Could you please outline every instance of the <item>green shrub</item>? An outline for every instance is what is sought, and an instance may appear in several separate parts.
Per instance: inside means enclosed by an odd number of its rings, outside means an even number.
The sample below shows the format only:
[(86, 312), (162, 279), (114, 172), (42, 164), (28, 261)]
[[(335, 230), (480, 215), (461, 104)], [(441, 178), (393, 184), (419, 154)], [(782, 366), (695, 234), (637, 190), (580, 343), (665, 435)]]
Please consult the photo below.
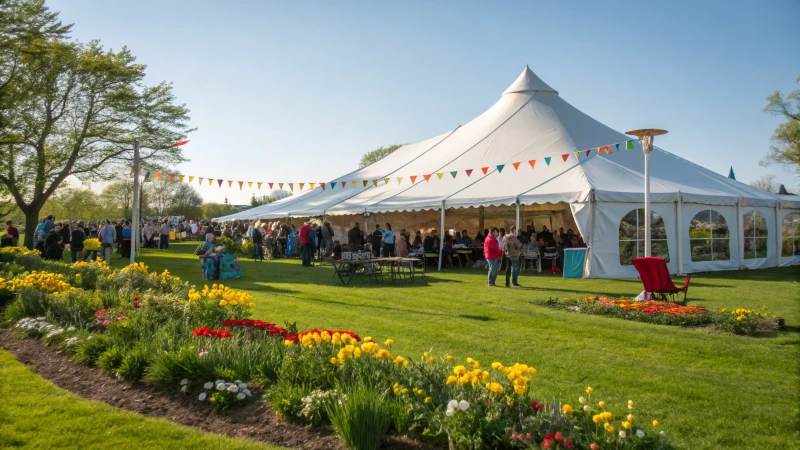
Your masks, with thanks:
[(330, 402), (327, 408), (327, 413), (335, 431), (348, 449), (359, 450), (373, 450), (379, 447), (390, 423), (390, 417), (389, 404), (386, 398), (374, 388), (364, 384), (358, 383), (343, 390), (343, 398)]
[(25, 255), (18, 255), (14, 258), (14, 262), (19, 265), (23, 267), (25, 271), (29, 271), (40, 270), (43, 262), (42, 258), (37, 254), (29, 254)]
[(108, 374), (115, 375), (118, 369), (121, 365), (126, 354), (125, 350), (118, 346), (114, 346), (105, 351), (97, 360), (97, 366)]
[(39, 270), (54, 273), (58, 273), (68, 277), (72, 275), (72, 271), (70, 270), (69, 266), (61, 261), (41, 260), (41, 264)]
[(19, 303), (17, 314), (21, 314), (21, 317), (36, 317), (45, 315), (46, 309), (46, 293), (40, 290), (31, 288), (23, 288), (19, 289), (19, 295), (18, 299), (15, 303)]
[(106, 336), (99, 334), (92, 334), (85, 340), (75, 345), (73, 350), (76, 359), (83, 364), (90, 367), (95, 366), (97, 361), (103, 353), (107, 351), (111, 346), (111, 340)]
[(158, 354), (153, 357), (145, 372), (144, 381), (166, 390), (171, 390), (183, 379), (203, 380), (217, 378), (213, 360), (199, 357), (197, 349), (193, 346), (184, 346), (179, 352)]
[(124, 380), (131, 384), (134, 384), (142, 379), (149, 362), (150, 356), (148, 349), (143, 346), (135, 346), (127, 351), (116, 373)]
[(79, 328), (87, 328), (95, 323), (94, 316), (96, 311), (103, 309), (99, 299), (95, 297), (93, 293), (80, 290), (71, 290), (58, 293), (48, 294), (45, 300), (45, 305), (46, 315), (50, 320)]
[(277, 383), (270, 388), (265, 396), (265, 400), (270, 405), (277, 415), (290, 420), (296, 420), (303, 408), (303, 398), (311, 393), (311, 388), (307, 385), (296, 385), (284, 379), (280, 379)]

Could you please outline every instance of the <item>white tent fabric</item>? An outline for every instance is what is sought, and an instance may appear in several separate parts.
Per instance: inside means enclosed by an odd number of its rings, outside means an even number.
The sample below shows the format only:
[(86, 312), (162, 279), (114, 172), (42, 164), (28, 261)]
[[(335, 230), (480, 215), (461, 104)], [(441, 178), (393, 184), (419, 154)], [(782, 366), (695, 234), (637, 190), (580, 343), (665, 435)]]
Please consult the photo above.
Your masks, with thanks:
[[(639, 144), (632, 150), (625, 150), (625, 143), (629, 138), (586, 115), (562, 99), (559, 93), (526, 67), (492, 107), (468, 123), (442, 135), (414, 144), (404, 145), (383, 159), (334, 180), (323, 189), (319, 188), (276, 202), (217, 219), (223, 221), (238, 219), (266, 219), (424, 210), (450, 208), (565, 202), (570, 204), (579, 229), (593, 248), (587, 270), (588, 276), (634, 276), (632, 266), (620, 266), (617, 236), (622, 216), (643, 202), (643, 155)], [(670, 245), (670, 268), (674, 271), (731, 269), (744, 265), (737, 248), (732, 243), (729, 261), (692, 262), (687, 233), (696, 208), (724, 211), (732, 237), (739, 236), (737, 213), (741, 208), (772, 208), (775, 212), (770, 223), (779, 224), (778, 211), (789, 212), (800, 209), (800, 199), (767, 193), (718, 174), (657, 148), (651, 155), (651, 202), (664, 212), (660, 213), (673, 239), (683, 245)], [(749, 267), (775, 266), (783, 262), (773, 245), (768, 261), (748, 262)], [(610, 144), (613, 154), (599, 154), (593, 149)], [(605, 204), (597, 208), (585, 208), (580, 204)], [(408, 181), (411, 174), (420, 177), (414, 185)], [(433, 174), (429, 182), (422, 179), (424, 174)], [(437, 179), (436, 173), (444, 173), (442, 182)], [(465, 169), (474, 169), (468, 177)], [(774, 232), (781, 233), (777, 224)], [(512, 163), (520, 163), (518, 170)], [(376, 187), (371, 180), (379, 180)]]

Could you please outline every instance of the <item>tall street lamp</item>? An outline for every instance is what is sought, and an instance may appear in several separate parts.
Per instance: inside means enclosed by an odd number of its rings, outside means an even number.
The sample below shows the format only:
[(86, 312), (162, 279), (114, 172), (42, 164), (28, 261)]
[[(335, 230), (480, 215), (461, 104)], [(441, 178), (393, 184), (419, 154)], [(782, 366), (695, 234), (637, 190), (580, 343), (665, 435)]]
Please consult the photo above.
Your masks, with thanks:
[(638, 129), (625, 132), (628, 135), (636, 136), (641, 144), (644, 155), (644, 198), (645, 220), (645, 257), (651, 257), (651, 221), (650, 198), (650, 154), (653, 149), (654, 136), (667, 134), (667, 130), (657, 129)]

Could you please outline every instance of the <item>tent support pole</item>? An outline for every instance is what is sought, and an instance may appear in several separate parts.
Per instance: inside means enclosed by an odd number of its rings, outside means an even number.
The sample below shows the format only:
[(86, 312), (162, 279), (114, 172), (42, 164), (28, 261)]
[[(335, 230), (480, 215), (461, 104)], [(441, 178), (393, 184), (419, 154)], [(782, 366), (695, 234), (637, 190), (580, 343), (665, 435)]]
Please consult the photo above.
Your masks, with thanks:
[(438, 269), (440, 272), (442, 267), (443, 253), (443, 244), (445, 233), (445, 202), (446, 201), (442, 200), (441, 211), (441, 230), (439, 246), (439, 254)]
[(516, 213), (515, 226), (516, 230), (520, 230), (520, 206), (519, 199), (517, 198), (515, 203)]
[[(138, 141), (134, 141), (133, 146), (133, 151), (134, 155), (133, 159), (134, 171), (132, 209), (132, 231), (130, 257), (130, 264), (134, 264), (137, 250), (138, 237), (141, 229), (139, 215), (140, 212), (138, 207), (140, 194), (139, 190), (140, 184), (139, 174), (140, 172), (140, 158), (139, 145)], [(122, 239), (122, 235), (118, 238)]]
[(741, 270), (744, 266), (744, 241), (743, 236), (744, 224), (742, 212), (742, 198), (740, 197), (737, 202), (736, 206), (737, 222), (737, 227), (738, 229), (736, 234), (737, 238), (738, 262), (738, 268)]
[(678, 275), (684, 275), (683, 266), (683, 232), (682, 209), (682, 197), (680, 192), (678, 192), (678, 199), (676, 203), (676, 220), (677, 260), (678, 258), (677, 265)]
[(587, 244), (588, 250), (587, 259), (584, 271), (584, 278), (591, 278), (592, 274), (593, 247), (595, 234), (594, 230), (595, 226), (595, 215), (596, 207), (595, 192), (593, 188), (589, 197), (589, 213), (588, 236), (588, 240)]
[(483, 233), (482, 232), (485, 228), (485, 223), (484, 225), (485, 219), (485, 211), (484, 206), (480, 206), (479, 209), (479, 219), (478, 217), (479, 223), (479, 232)]
[(775, 230), (776, 242), (775, 249), (776, 257), (775, 255), (776, 263), (775, 267), (780, 267), (780, 260), (782, 253), (782, 226), (781, 215), (780, 200), (777, 199), (775, 209)]

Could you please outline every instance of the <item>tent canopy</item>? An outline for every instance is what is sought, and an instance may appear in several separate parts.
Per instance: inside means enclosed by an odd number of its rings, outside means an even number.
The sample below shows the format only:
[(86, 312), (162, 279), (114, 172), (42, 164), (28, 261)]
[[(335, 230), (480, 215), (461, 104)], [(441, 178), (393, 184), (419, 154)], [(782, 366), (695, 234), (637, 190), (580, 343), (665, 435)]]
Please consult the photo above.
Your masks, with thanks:
[[(592, 191), (599, 202), (643, 202), (643, 156), (639, 143), (634, 143), (634, 150), (624, 150), (629, 137), (606, 126), (578, 110), (561, 98), (558, 92), (538, 77), (527, 67), (490, 109), (468, 123), (428, 140), (402, 146), (391, 154), (374, 163), (333, 180), (323, 189), (319, 187), (274, 203), (257, 207), (216, 219), (222, 221), (238, 219), (263, 219), (386, 212), (499, 205), (567, 202), (579, 203), (588, 201)], [(716, 205), (741, 205), (771, 207), (800, 207), (799, 200), (778, 197), (708, 170), (656, 147), (651, 156), (651, 200), (655, 203), (683, 202)], [(612, 154), (595, 150), (608, 145)], [(423, 179), (423, 175), (432, 175), (429, 182)], [(420, 177), (413, 185), (410, 176)], [(441, 182), (436, 173), (445, 173)], [(379, 180), (376, 187), (371, 180)]]

